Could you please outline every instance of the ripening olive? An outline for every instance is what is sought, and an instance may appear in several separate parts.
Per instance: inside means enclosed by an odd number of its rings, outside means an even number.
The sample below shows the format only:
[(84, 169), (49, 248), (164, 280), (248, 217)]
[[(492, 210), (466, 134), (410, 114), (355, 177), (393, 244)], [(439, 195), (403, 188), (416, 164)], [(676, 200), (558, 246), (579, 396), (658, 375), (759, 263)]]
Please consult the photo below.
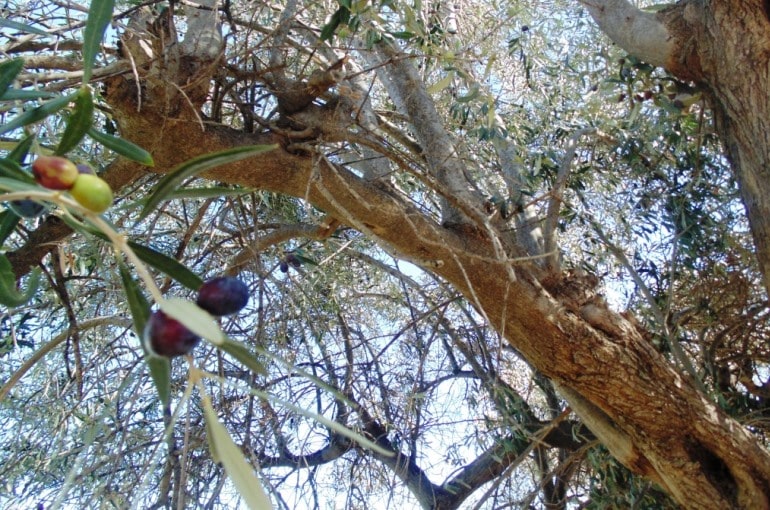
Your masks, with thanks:
[(77, 202), (84, 207), (97, 213), (103, 212), (110, 207), (113, 201), (113, 193), (108, 183), (96, 175), (90, 174), (79, 174), (72, 187), (69, 192)]
[(63, 190), (70, 189), (79, 175), (76, 165), (67, 159), (56, 156), (39, 156), (33, 163), (32, 168), (35, 179), (39, 184), (47, 188), (55, 190)]
[(144, 334), (144, 338), (145, 346), (154, 353), (161, 356), (171, 357), (188, 354), (200, 342), (200, 338), (189, 330), (183, 324), (167, 315), (162, 311), (159, 310), (152, 313), (145, 327)]

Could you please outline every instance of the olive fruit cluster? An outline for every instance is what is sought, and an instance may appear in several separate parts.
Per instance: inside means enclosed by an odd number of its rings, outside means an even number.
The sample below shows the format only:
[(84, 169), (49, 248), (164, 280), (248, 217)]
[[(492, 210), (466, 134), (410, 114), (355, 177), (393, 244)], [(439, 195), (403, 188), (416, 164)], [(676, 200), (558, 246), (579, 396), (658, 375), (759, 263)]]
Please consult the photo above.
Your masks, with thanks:
[[(188, 354), (200, 342), (200, 338), (188, 329), (180, 322), (170, 317), (162, 311), (158, 310), (152, 313), (145, 328), (144, 335), (145, 345), (158, 355), (167, 357), (171, 357)], [(241, 310), (247, 304), (249, 297), (248, 287), (238, 278), (225, 276), (208, 279), (199, 289), (196, 302), (198, 306), (215, 316), (222, 316), (234, 314)]]
[(99, 177), (86, 165), (76, 165), (66, 158), (55, 156), (40, 156), (33, 162), (32, 169), (35, 180), (41, 185), (51, 190), (67, 190), (78, 203), (89, 210), (98, 213), (103, 212), (109, 208), (113, 201), (113, 193), (108, 183)]

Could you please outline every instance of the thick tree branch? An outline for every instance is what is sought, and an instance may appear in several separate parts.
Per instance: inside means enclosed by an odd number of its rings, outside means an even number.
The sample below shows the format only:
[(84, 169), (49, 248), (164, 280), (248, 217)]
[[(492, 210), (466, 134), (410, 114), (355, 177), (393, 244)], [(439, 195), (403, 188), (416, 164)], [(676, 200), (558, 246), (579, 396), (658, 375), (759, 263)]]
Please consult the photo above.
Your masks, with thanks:
[(443, 215), (444, 222), (462, 222), (461, 218), (457, 216), (457, 201), (472, 207), (480, 205), (480, 196), (472, 190), (470, 183), (466, 180), (464, 168), (451, 138), (447, 132), (423, 81), (407, 56), (399, 53), (393, 46), (386, 42), (381, 42), (378, 46), (382, 61), (390, 61), (389, 65), (381, 70), (387, 75), (387, 83), (398, 104), (402, 105), (410, 120), (428, 166), (429, 171), (435, 180), (445, 188), (444, 199), (446, 200)]
[(651, 64), (658, 66), (665, 66), (671, 58), (673, 47), (669, 31), (656, 14), (643, 11), (635, 7), (626, 0), (578, 0), (586, 8), (604, 33), (608, 35), (610, 39), (626, 51)]
[(290, 467), (300, 469), (314, 467), (331, 462), (341, 457), (351, 449), (353, 445), (350, 439), (340, 435), (332, 433), (329, 437), (329, 441), (327, 445), (316, 451), (308, 454), (300, 455), (295, 455), (288, 452), (284, 452), (278, 456), (270, 456), (254, 452), (259, 462), (260, 467), (266, 468), (275, 467)]

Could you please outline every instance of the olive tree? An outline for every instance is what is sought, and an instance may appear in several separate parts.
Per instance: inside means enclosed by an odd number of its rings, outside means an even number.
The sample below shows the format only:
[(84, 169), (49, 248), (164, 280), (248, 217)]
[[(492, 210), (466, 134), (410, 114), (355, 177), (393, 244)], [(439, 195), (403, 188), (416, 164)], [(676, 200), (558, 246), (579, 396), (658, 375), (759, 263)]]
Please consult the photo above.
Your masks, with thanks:
[[(109, 496), (119, 506), (140, 501), (163, 505), (226, 504), (225, 478), (202, 447), (208, 398), (190, 392), (206, 387), (244, 456), (261, 472), (278, 505), (290, 506), (286, 472), (312, 487), (301, 497), (316, 501), (340, 472), (350, 479), (346, 506), (368, 505), (394, 477), (423, 508), (456, 508), (466, 501), (494, 500), (524, 507), (537, 497), (549, 509), (615, 497), (640, 504), (714, 508), (763, 508), (769, 505), (770, 458), (765, 447), (767, 238), (765, 230), (767, 135), (767, 8), (763, 2), (685, 2), (641, 11), (624, 0), (576, 2), (280, 2), (205, 1), (119, 7), (93, 70), (68, 56), (91, 53), (84, 6), (14, 5), (18, 32), (7, 36), (3, 54), (25, 58), (14, 88), (43, 91), (93, 90), (100, 125), (67, 156), (98, 162), (119, 200), (108, 213), (111, 245), (59, 211), (6, 233), (7, 260), (22, 284), (31, 268), (41, 265), (51, 287), (29, 305), (56, 336), (17, 370), (2, 395), (60, 409), (59, 423), (79, 420), (90, 441), (51, 434), (56, 453), (70, 442), (97, 460), (59, 483), (33, 482), (39, 494), (52, 498), (76, 476), (83, 499)], [(221, 321), (233, 343), (205, 346), (187, 371), (175, 364), (171, 395), (181, 395), (186, 406), (159, 407), (148, 385), (138, 341), (130, 337), (125, 304), (144, 292), (110, 253), (126, 235), (144, 261), (133, 261), (153, 299), (189, 295), (199, 274), (238, 273), (252, 288), (252, 304), (241, 317)], [(58, 146), (81, 111), (76, 103), (26, 125), (33, 154)], [(57, 425), (17, 402), (5, 420), (19, 430)], [(13, 456), (40, 465), (69, 457), (40, 455), (41, 445), (13, 444)], [(17, 381), (35, 366), (40, 393), (20, 394)], [(53, 349), (63, 349), (64, 371), (39, 362)], [(103, 445), (116, 443), (134, 452), (124, 464), (109, 464), (120, 453)], [(98, 380), (123, 382), (94, 401)], [(22, 142), (22, 132), (8, 130), (10, 158)], [(10, 327), (28, 327), (21, 309), (8, 314)], [(437, 474), (429, 466), (442, 457), (457, 468)], [(19, 102), (7, 105), (7, 126), (20, 114)], [(454, 419), (460, 424), (448, 441), (441, 428)], [(598, 444), (629, 470), (620, 475)], [(50, 370), (56, 382), (53, 393), (41, 379)], [(56, 406), (57, 391), (77, 404)], [(96, 473), (116, 470), (103, 487)], [(13, 470), (19, 486), (34, 479)], [(95, 347), (91, 327), (105, 335)], [(153, 161), (134, 158), (141, 147)], [(168, 456), (158, 461), (165, 440)]]

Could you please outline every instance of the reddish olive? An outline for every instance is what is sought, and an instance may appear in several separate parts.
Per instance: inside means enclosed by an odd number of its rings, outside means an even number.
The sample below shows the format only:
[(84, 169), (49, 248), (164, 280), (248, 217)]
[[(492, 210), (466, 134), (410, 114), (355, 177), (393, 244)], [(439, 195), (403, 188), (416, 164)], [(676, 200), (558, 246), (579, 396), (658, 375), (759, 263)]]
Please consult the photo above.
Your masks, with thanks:
[(35, 180), (41, 185), (47, 188), (55, 190), (63, 190), (70, 189), (79, 175), (79, 171), (74, 163), (65, 158), (54, 156), (40, 156), (33, 162), (32, 169)]
[(152, 313), (145, 327), (144, 334), (144, 338), (145, 346), (154, 353), (161, 356), (171, 357), (188, 354), (200, 342), (200, 338), (188, 329), (180, 322), (170, 317), (163, 312), (159, 310)]

